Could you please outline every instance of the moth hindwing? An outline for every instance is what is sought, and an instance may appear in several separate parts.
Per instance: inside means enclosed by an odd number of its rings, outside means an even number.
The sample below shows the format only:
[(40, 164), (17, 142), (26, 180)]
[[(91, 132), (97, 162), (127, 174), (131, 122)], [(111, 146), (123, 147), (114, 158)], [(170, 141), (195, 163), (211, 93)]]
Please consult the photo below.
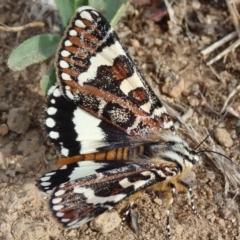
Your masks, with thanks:
[[(127, 213), (131, 213), (131, 207), (137, 193), (143, 189), (149, 188), (171, 192), (168, 202), (167, 218), (169, 223), (169, 211), (178, 188), (189, 190), (192, 201), (191, 187), (180, 179), (199, 161), (197, 155), (181, 138), (174, 134), (173, 123), (161, 102), (155, 95), (133, 62), (114, 31), (100, 12), (87, 6), (78, 9), (71, 20), (59, 45), (55, 62), (58, 84), (50, 89), (45, 118), (45, 124), (48, 135), (60, 150), (61, 155), (65, 161), (61, 168), (46, 174), (38, 181), (39, 188), (44, 192), (49, 193), (53, 191), (50, 204), (53, 215), (66, 227), (78, 227), (112, 207), (130, 195), (129, 207)], [(170, 236), (170, 226), (168, 226), (168, 235)]]

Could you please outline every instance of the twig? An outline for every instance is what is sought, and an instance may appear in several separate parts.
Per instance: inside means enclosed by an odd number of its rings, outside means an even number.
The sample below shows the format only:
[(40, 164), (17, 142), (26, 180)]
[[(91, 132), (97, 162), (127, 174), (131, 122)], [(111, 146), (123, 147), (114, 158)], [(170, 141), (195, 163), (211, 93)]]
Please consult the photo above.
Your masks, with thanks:
[(240, 37), (240, 31), (239, 20), (238, 13), (236, 8), (235, 1), (233, 0), (226, 0), (226, 3), (228, 7), (228, 9), (231, 15), (231, 17), (233, 21), (233, 23), (238, 34), (239, 39)]
[(174, 11), (171, 6), (169, 2), (167, 1), (169, 0), (164, 0), (164, 2), (166, 6), (169, 16), (171, 22), (173, 22), (176, 26), (177, 24), (177, 22), (174, 16)]
[(1, 30), (9, 32), (17, 32), (25, 30), (29, 28), (38, 27), (44, 27), (45, 25), (45, 23), (43, 22), (31, 22), (33, 23), (29, 23), (25, 25), (21, 26), (14, 27), (10, 27), (0, 23), (1, 27), (0, 25), (0, 31)]
[(221, 59), (222, 58), (231, 51), (238, 47), (240, 44), (240, 39), (239, 39), (236, 41), (231, 45), (215, 57), (208, 62), (207, 63), (208, 66), (213, 64), (215, 62)]
[(237, 32), (235, 31), (234, 31), (218, 41), (214, 43), (208, 47), (201, 51), (201, 54), (206, 55), (210, 53), (216, 49), (223, 45), (227, 42), (238, 36)]
[(226, 106), (227, 106), (229, 101), (240, 89), (240, 85), (237, 86), (237, 87), (233, 89), (233, 90), (228, 96), (226, 100), (222, 109), (221, 108), (221, 112), (222, 114), (225, 110)]

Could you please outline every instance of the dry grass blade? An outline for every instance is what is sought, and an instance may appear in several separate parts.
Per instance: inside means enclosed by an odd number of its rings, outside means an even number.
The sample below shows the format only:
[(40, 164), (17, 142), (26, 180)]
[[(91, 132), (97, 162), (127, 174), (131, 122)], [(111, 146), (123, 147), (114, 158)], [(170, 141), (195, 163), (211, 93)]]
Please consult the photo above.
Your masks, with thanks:
[(226, 3), (228, 7), (229, 12), (230, 12), (233, 23), (238, 34), (239, 39), (240, 37), (240, 33), (239, 14), (237, 8), (237, 4), (239, 7), (240, 1), (238, 0), (226, 0)]
[(240, 44), (240, 39), (239, 39), (236, 41), (231, 45), (215, 57), (208, 62), (207, 63), (208, 66), (211, 65), (222, 58), (230, 52), (237, 48)]
[(0, 30), (10, 32), (17, 32), (25, 30), (29, 28), (38, 27), (44, 27), (45, 25), (45, 23), (43, 22), (31, 22), (33, 23), (29, 23), (25, 25), (21, 26), (14, 27), (10, 27), (0, 23), (3, 26), (0, 26)]
[(223, 113), (224, 112), (229, 101), (239, 90), (240, 92), (240, 85), (239, 85), (234, 89), (233, 90), (228, 96), (225, 102), (223, 108), (222, 106), (221, 113)]
[(220, 47), (229, 41), (238, 36), (237, 32), (235, 31), (234, 31), (223, 38), (214, 43), (208, 47), (202, 50), (201, 53), (201, 54), (206, 55), (212, 52), (216, 49)]
[(174, 12), (173, 7), (172, 9), (170, 2), (169, 4), (168, 0), (164, 0), (167, 10), (169, 15), (170, 21), (176, 25), (177, 23), (177, 22), (174, 16)]

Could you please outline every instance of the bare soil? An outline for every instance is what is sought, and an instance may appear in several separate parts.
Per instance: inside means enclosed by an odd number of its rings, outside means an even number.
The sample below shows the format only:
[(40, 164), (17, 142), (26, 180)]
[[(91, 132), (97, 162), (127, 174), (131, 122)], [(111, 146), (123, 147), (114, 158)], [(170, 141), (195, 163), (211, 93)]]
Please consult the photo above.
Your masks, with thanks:
[[(112, 232), (103, 234), (92, 230), (88, 224), (81, 229), (64, 229), (54, 221), (48, 208), (48, 197), (43, 197), (35, 185), (35, 180), (48, 171), (56, 169), (57, 154), (53, 146), (46, 141), (46, 137), (41, 126), (45, 97), (39, 85), (39, 80), (48, 69), (50, 62), (39, 64), (18, 72), (11, 71), (7, 66), (7, 59), (12, 50), (20, 43), (34, 35), (51, 31), (51, 27), (30, 29), (19, 32), (12, 32), (0, 31), (0, 135), (0, 217), (0, 239), (7, 240), (18, 239), (25, 240), (40, 239), (44, 240), (61, 239), (73, 240), (78, 239), (88, 240), (93, 239), (119, 239), (123, 240), (140, 239), (165, 239), (166, 233), (165, 200), (162, 196), (146, 193), (138, 200), (136, 209), (140, 214), (139, 222), (142, 231), (138, 236), (127, 226), (121, 231), (116, 227)], [(167, 16), (157, 22), (144, 20), (144, 16), (151, 13), (157, 9), (144, 7), (134, 8), (129, 6), (127, 12), (116, 28), (117, 32), (136, 63), (159, 97), (182, 116), (187, 111), (194, 110), (186, 123), (194, 129), (199, 140), (220, 121), (220, 112), (228, 95), (239, 85), (239, 64), (239, 48), (230, 53), (224, 60), (220, 60), (211, 67), (206, 66), (206, 61), (214, 56), (227, 45), (204, 58), (199, 51), (235, 29), (224, 1), (200, 1), (200, 6), (194, 4), (198, 1), (187, 1), (185, 8), (182, 1), (178, 1), (173, 7), (177, 22), (177, 26), (170, 22)], [(173, 207), (171, 215), (171, 222), (173, 239), (240, 239), (238, 218), (239, 196), (232, 202), (227, 201), (224, 195), (224, 177), (218, 169), (213, 165), (211, 160), (203, 155), (201, 164), (194, 171), (196, 175), (194, 188), (195, 204), (202, 217), (200, 220), (192, 213), (185, 194), (179, 194)], [(223, 130), (214, 135), (212, 141), (207, 144), (210, 150), (213, 144), (219, 144), (226, 155), (230, 157), (235, 163), (240, 164), (239, 147), (239, 136), (236, 130), (237, 119), (229, 113), (218, 127)], [(16, 1), (0, 0), (0, 22), (10, 26), (19, 26), (37, 19), (33, 16), (28, 16), (26, 12), (31, 2), (26, 0)], [(19, 134), (9, 129), (6, 123), (9, 119), (9, 112), (15, 108), (23, 108), (30, 117), (30, 125), (25, 133)], [(185, 136), (185, 140), (193, 147), (197, 145), (189, 137), (182, 124), (179, 130)], [(240, 98), (238, 93), (233, 104), (234, 109), (239, 111), (240, 105)], [(125, 201), (115, 208), (119, 211), (128, 203)], [(24, 120), (16, 119), (16, 124), (20, 129)], [(184, 19), (187, 15), (189, 19), (188, 29)], [(228, 199), (234, 197), (233, 193), (228, 195)], [(176, 116), (172, 118), (177, 121)]]

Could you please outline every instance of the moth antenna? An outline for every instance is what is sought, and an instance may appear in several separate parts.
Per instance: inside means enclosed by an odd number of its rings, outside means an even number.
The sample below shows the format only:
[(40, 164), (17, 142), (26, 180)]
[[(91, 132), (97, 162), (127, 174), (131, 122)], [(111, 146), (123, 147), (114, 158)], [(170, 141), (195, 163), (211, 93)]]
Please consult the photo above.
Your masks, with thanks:
[(209, 138), (218, 127), (225, 117), (228, 112), (228, 111), (232, 105), (234, 103), (232, 102), (229, 106), (224, 114), (221, 118), (218, 123), (210, 132), (197, 146), (194, 150), (196, 151), (205, 141)]
[(202, 153), (209, 152), (210, 153), (214, 153), (219, 155), (227, 159), (232, 163), (235, 164), (230, 158), (219, 152), (218, 152), (211, 150), (205, 149), (207, 150), (203, 150), (196, 152), (197, 154)]

